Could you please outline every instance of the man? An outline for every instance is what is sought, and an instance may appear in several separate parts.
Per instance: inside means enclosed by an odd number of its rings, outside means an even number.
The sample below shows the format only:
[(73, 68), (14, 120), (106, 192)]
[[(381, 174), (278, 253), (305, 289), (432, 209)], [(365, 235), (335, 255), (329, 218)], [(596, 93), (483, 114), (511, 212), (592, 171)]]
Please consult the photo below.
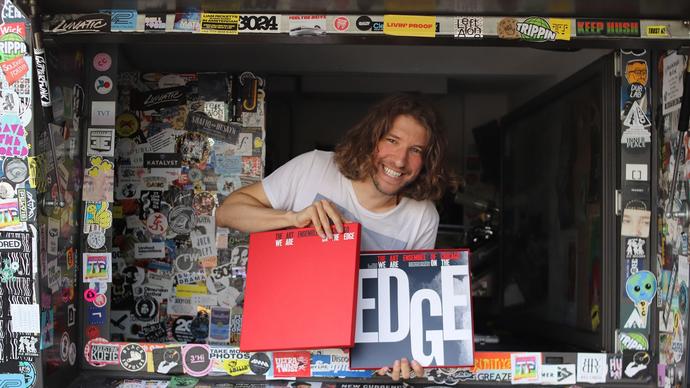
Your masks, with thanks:
[[(296, 157), (278, 169), (262, 181), (233, 192), (216, 212), (216, 219), (218, 226), (234, 228), (246, 232), (257, 232), (284, 228), (313, 226), (322, 238), (332, 238), (331, 222), (339, 234), (343, 232), (343, 222), (356, 221), (362, 224), (362, 251), (381, 250), (434, 249), (439, 217), (432, 200), (440, 199), (446, 186), (456, 183), (443, 164), (446, 141), (433, 108), (428, 102), (416, 95), (408, 94), (395, 94), (376, 104), (360, 122), (348, 131), (334, 152), (313, 151)], [(396, 380), (410, 377), (410, 364), (405, 358), (394, 363), (392, 376)], [(414, 360), (411, 365), (416, 374), (421, 376), (424, 370)], [(388, 372), (385, 367), (380, 373)]]

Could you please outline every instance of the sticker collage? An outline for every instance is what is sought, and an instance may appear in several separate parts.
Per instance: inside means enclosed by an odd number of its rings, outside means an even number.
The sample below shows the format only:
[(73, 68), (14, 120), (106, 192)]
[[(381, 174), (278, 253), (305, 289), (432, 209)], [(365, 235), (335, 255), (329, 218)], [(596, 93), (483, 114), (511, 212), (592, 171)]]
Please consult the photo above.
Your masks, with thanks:
[(40, 308), (37, 292), (38, 253), (36, 224), (37, 214), (37, 186), (36, 161), (32, 147), (33, 132), (32, 89), (33, 64), (30, 44), (31, 36), (28, 21), (10, 1), (3, 1), (0, 10), (0, 258), (0, 386), (11, 386), (32, 387), (36, 381), (40, 352), (40, 340), (41, 326), (38, 320)]

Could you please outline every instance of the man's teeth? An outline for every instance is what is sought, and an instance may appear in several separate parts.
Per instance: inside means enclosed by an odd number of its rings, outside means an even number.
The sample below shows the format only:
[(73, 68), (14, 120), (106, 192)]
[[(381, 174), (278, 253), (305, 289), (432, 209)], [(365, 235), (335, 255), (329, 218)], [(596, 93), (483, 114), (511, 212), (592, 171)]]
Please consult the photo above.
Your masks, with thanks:
[(396, 178), (401, 176), (403, 174), (400, 172), (398, 172), (384, 166), (383, 169), (385, 174), (392, 177)]

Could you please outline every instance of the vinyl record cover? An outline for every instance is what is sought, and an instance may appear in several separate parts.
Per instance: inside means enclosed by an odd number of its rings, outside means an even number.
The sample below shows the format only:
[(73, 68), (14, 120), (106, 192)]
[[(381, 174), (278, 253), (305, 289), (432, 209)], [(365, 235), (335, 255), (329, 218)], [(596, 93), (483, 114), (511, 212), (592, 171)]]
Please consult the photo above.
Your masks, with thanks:
[(465, 249), (389, 252), (365, 252), (360, 256), (359, 291), (357, 300), (355, 345), (351, 352), (351, 369), (375, 369), (393, 365), (394, 361), (404, 357), (416, 360), (424, 367), (453, 367), (472, 366), (474, 362), (473, 326), (469, 269), (469, 251)]
[(250, 241), (243, 317), (240, 341), (240, 348), (242, 352), (353, 347), (354, 340), (354, 316), (357, 291), (357, 274), (359, 266), (360, 225), (356, 223), (344, 224), (344, 233), (334, 233), (333, 240), (322, 240), (312, 228), (282, 230), (250, 234)]

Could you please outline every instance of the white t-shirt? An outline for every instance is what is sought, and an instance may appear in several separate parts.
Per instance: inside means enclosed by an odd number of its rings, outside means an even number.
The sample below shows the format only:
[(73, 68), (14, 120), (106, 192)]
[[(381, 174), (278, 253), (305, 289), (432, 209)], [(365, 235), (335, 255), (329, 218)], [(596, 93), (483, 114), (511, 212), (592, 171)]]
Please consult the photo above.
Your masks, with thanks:
[(335, 162), (333, 153), (315, 150), (301, 155), (286, 163), (262, 181), (263, 188), (272, 207), (276, 209), (299, 211), (310, 205), (316, 200), (327, 199), (337, 206), (344, 218), (361, 223), (362, 227), (361, 251), (383, 250), (426, 249), (434, 248), (439, 220), (438, 212), (431, 201), (417, 201), (403, 196), (398, 205), (392, 209), (381, 213), (369, 211), (360, 204), (353, 189), (352, 182), (340, 172)]

